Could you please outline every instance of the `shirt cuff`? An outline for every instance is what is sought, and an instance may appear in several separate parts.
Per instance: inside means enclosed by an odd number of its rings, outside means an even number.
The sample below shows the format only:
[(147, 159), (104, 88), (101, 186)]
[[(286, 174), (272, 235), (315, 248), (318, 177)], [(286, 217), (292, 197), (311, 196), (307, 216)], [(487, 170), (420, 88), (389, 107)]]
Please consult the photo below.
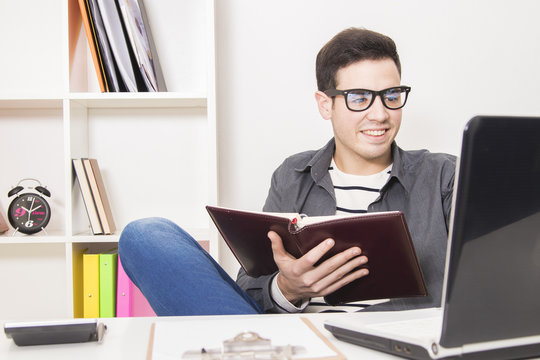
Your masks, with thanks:
[(286, 313), (295, 313), (302, 312), (306, 308), (309, 303), (309, 299), (303, 300), (299, 307), (296, 306), (289, 302), (286, 298), (282, 293), (277, 283), (277, 275), (272, 279), (271, 290), (271, 296), (273, 300), (277, 306), (279, 312)]

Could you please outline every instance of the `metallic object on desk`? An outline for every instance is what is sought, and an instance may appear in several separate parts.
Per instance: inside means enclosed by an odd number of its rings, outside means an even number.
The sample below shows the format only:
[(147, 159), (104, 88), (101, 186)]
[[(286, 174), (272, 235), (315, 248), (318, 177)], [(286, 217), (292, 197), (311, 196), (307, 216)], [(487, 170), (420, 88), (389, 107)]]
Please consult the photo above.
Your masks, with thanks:
[(73, 319), (69, 320), (60, 320), (44, 321), (4, 323), (4, 331), (7, 337), (13, 339), (16, 345), (21, 346), (38, 345), (59, 344), (76, 343), (93, 342), (95, 341), (101, 343), (108, 327), (96, 319)]
[(204, 349), (187, 351), (182, 355), (182, 359), (222, 360), (245, 359), (291, 360), (293, 356), (306, 350), (301, 346), (293, 346), (289, 345), (283, 346), (272, 346), (270, 340), (260, 337), (257, 333), (248, 331), (240, 333), (232, 339), (223, 341), (222, 349)]

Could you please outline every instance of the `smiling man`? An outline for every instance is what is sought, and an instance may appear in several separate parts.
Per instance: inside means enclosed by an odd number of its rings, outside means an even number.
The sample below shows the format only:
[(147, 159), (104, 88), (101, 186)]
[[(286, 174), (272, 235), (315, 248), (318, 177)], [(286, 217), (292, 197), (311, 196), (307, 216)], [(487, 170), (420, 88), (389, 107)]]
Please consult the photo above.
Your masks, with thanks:
[[(310, 216), (395, 210), (401, 210), (405, 215), (429, 292), (427, 298), (395, 299), (383, 304), (372, 306), (368, 310), (395, 310), (440, 306), (456, 157), (445, 154), (434, 154), (424, 150), (406, 151), (398, 147), (395, 138), (401, 126), (403, 109), (411, 89), (401, 83), (401, 66), (395, 43), (388, 37), (366, 29), (350, 28), (339, 33), (320, 50), (316, 60), (317, 90), (315, 96), (321, 117), (332, 122), (334, 136), (323, 148), (294, 155), (286, 159), (273, 174), (264, 211), (302, 213)], [(369, 275), (369, 271), (361, 266), (370, 262), (359, 247), (350, 248), (315, 266), (319, 259), (340, 239), (326, 239), (298, 260), (285, 251), (280, 237), (273, 231), (268, 232), (278, 270), (275, 274), (253, 278), (240, 269), (236, 284), (190, 235), (168, 220), (155, 218), (135, 221), (125, 228), (119, 242), (120, 255), (126, 272), (143, 292), (158, 315), (199, 315), (280, 312), (297, 312), (305, 309), (311, 298), (325, 296), (359, 278)]]
[(346, 90), (329, 89), (323, 92), (317, 91), (316, 97), (320, 112), (324, 119), (332, 120), (336, 149), (334, 155), (334, 160), (338, 168), (346, 173), (358, 175), (370, 175), (380, 171), (392, 164), (391, 145), (400, 128), (402, 113), (401, 109), (404, 105), (410, 88), (400, 85), (400, 75), (397, 67), (393, 60), (389, 59), (380, 60), (362, 60), (349, 65), (339, 70), (336, 75), (336, 87)]

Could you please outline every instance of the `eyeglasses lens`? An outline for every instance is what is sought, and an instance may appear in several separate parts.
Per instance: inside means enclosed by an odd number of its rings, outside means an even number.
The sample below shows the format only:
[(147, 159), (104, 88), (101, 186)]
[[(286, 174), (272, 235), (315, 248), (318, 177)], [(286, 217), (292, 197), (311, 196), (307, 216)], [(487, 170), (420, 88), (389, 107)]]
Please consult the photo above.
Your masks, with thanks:
[[(350, 109), (358, 111), (365, 110), (370, 107), (372, 103), (374, 94), (369, 91), (361, 90), (359, 91), (350, 91), (347, 95), (347, 104)], [(394, 89), (389, 89), (384, 92), (381, 97), (386, 107), (390, 109), (398, 109), (402, 107), (406, 101), (407, 93), (404, 89), (398, 88), (392, 88)]]
[(353, 110), (363, 110), (367, 109), (370, 105), (372, 101), (373, 94), (368, 91), (352, 91), (347, 94), (347, 106)]

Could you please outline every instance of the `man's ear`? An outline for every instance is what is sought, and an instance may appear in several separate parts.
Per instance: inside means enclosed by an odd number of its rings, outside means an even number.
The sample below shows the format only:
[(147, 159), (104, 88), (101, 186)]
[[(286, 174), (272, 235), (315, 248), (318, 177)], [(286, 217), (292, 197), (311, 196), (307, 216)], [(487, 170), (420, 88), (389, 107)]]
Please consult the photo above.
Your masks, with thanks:
[(321, 91), (316, 91), (315, 94), (315, 98), (317, 102), (318, 108), (319, 111), (322, 117), (326, 120), (330, 120), (332, 112), (333, 104), (332, 98), (328, 96), (324, 93)]

